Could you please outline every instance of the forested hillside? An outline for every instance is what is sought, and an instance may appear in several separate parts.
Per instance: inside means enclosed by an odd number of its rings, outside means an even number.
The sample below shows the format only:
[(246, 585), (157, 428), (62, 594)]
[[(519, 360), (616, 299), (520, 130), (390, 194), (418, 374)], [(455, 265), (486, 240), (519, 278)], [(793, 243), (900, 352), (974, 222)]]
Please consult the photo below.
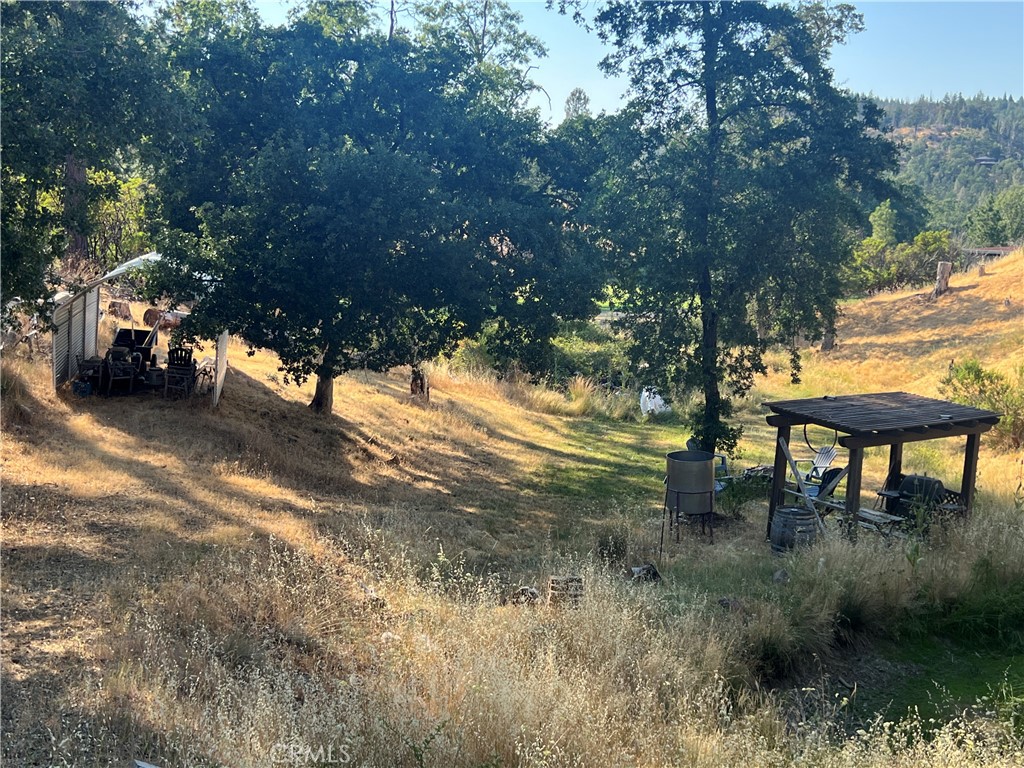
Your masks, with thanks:
[[(901, 178), (920, 187), (926, 198), (930, 217), (929, 228), (968, 233), (972, 211), (976, 220), (985, 214), (987, 205), (1012, 188), (1024, 184), (1024, 98), (974, 96), (969, 99), (957, 94), (935, 100), (922, 98), (912, 102), (882, 99), (876, 99), (895, 135), (905, 145), (901, 160)], [(1021, 233), (1013, 230), (1008, 239), (1020, 238)], [(995, 245), (978, 241), (977, 245)]]

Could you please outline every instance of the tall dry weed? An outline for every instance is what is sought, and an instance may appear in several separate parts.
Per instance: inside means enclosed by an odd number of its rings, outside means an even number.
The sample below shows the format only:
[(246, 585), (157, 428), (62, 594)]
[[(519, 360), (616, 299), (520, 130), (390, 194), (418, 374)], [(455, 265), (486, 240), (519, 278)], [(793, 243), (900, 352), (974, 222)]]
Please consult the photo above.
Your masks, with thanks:
[(603, 389), (592, 379), (582, 376), (576, 376), (569, 380), (564, 392), (531, 381), (525, 377), (512, 372), (501, 378), (492, 370), (473, 368), (463, 370), (439, 360), (430, 366), (431, 385), (440, 390), (458, 393), (462, 395), (485, 397), (490, 400), (502, 400), (513, 403), (527, 410), (548, 415), (577, 417), (590, 416), (603, 416), (618, 421), (635, 420), (639, 418), (639, 393), (630, 391), (610, 391)]
[(575, 376), (568, 382), (567, 390), (571, 413), (576, 416), (591, 415), (596, 411), (598, 388), (593, 380), (582, 376)]
[(470, 397), (482, 397), (488, 400), (501, 399), (505, 397), (505, 392), (494, 371), (479, 367), (457, 368), (448, 361), (438, 360), (425, 366), (432, 387), (439, 390), (456, 393)]
[(851, 765), (1012, 765), (1021, 758), (1020, 742), (994, 721), (956, 720), (923, 739), (920, 722), (876, 723), (848, 738), (827, 701), (795, 720), (777, 697), (759, 691), (749, 683), (798, 657), (826, 649), (839, 634), (883, 626), (916, 607), (923, 584), (943, 580), (951, 594), (972, 572), (941, 565), (950, 546), (1002, 559), (1005, 579), (1019, 575), (1018, 543), (999, 547), (1020, 520), (1001, 512), (976, 532), (972, 521), (913, 562), (902, 548), (865, 538), (856, 545), (833, 539), (778, 560), (722, 548), (721, 556), (738, 575), (732, 585), (764, 583), (764, 575), (780, 564), (792, 575), (786, 584), (757, 587), (738, 610), (723, 611), (710, 591), (625, 582), (617, 572), (588, 560), (552, 555), (538, 575), (575, 572), (585, 580), (585, 597), (578, 608), (501, 604), (499, 583), (441, 558), (425, 579), (399, 554), (386, 558), (410, 532), (395, 536), (387, 516), (376, 521), (383, 529), (339, 522), (334, 534), (298, 547), (258, 537), (232, 549), (215, 550), (171, 579), (136, 594), (124, 591), (124, 619), (111, 631), (109, 672), (81, 687), (70, 717), (52, 726), (48, 763), (109, 762), (130, 746), (133, 755), (163, 765), (262, 766), (286, 757), (295, 765), (314, 755), (343, 755), (356, 765), (555, 765)]
[[(502, 604), (495, 585), (448, 564), (444, 579), (477, 586), (453, 593), (437, 581), (414, 579), (409, 571), (381, 571), (378, 578), (342, 556), (316, 558), (272, 541), (254, 543), (249, 552), (219, 554), (147, 598), (126, 622), (114, 645), (121, 670), (97, 690), (97, 712), (131, 701), (131, 724), (121, 723), (118, 741), (147, 745), (147, 757), (177, 765), (261, 766), (282, 755), (341, 754), (357, 765), (543, 766), (800, 764), (827, 766), (933, 765), (1008, 766), (1021, 758), (1021, 746), (1005, 729), (987, 721), (957, 720), (924, 739), (921, 722), (875, 722), (851, 738), (843, 733), (827, 703), (793, 721), (775, 697), (743, 686), (746, 649), (755, 637), (766, 639), (786, 623), (760, 606), (756, 616), (726, 616), (702, 594), (667, 605), (658, 586), (628, 583), (602, 566), (583, 560), (554, 558), (548, 569), (581, 575), (587, 588), (579, 608)], [(825, 586), (807, 599), (838, 605), (855, 569), (878, 566), (899, 571), (881, 548), (835, 545), (790, 561), (797, 589), (815, 557), (826, 559)], [(146, 732), (155, 726), (165, 737), (147, 741)], [(98, 729), (103, 720), (98, 714), (83, 730)], [(74, 746), (71, 735), (54, 743)]]
[(24, 367), (20, 361), (5, 357), (0, 363), (0, 425), (5, 429), (10, 429), (16, 425), (26, 425), (32, 423), (34, 411), (30, 404), (29, 388), (25, 380), (25, 374)]

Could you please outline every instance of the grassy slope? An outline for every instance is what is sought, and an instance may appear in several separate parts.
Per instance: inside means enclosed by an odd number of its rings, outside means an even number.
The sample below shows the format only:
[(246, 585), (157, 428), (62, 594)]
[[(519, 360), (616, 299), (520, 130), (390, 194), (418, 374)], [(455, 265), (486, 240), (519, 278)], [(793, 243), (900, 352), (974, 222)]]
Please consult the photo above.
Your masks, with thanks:
[[(802, 384), (791, 385), (783, 356), (777, 359), (772, 374), (760, 380), (751, 400), (758, 401), (796, 397), (865, 392), (903, 391), (939, 398), (939, 385), (951, 361), (975, 356), (984, 366), (1008, 373), (1024, 361), (1024, 255), (1020, 252), (987, 266), (985, 276), (972, 273), (954, 276), (949, 293), (933, 301), (923, 292), (884, 294), (845, 306), (838, 330), (838, 345), (831, 353), (805, 350)], [(946, 484), (955, 486), (960, 480), (956, 457), (962, 448), (959, 439), (908, 445), (906, 466), (913, 467), (915, 459), (921, 463), (920, 469), (942, 476), (943, 471), (953, 471)], [(1012, 492), (1017, 476), (1011, 457), (989, 454), (980, 467), (979, 487), (1001, 494)], [(754, 414), (746, 447), (751, 457), (762, 460), (770, 455), (771, 439), (765, 440), (769, 430)], [(878, 461), (868, 467), (869, 478), (879, 483), (884, 477), (880, 451), (868, 451), (869, 459), (876, 453)], [(832, 436), (818, 432), (812, 442), (818, 444)]]
[[(352, 374), (337, 382), (335, 416), (317, 419), (305, 407), (312, 389), (281, 384), (272, 357), (235, 348), (221, 408), (145, 397), (79, 400), (49, 392), (46, 366), (22, 364), (16, 374), (25, 391), (17, 396), (7, 383), (3, 448), (3, 756), (26, 765), (62, 757), (152, 755), (191, 764), (205, 748), (187, 725), (202, 719), (198, 693), (160, 682), (153, 670), (186, 665), (199, 633), (218, 633), (216, 664), (232, 659), (233, 669), (261, 668), (286, 638), (288, 651), (276, 667), (297, 668), (309, 686), (373, 670), (395, 690), (410, 682), (397, 668), (432, 663), (423, 648), (407, 649), (402, 664), (383, 665), (380, 637), (413, 629), (457, 656), (462, 640), (445, 635), (446, 622), (466, 633), (488, 633), (508, 619), (497, 607), (466, 618), (451, 604), (421, 595), (395, 573), (423, 573), (432, 558), (436, 584), (463, 578), (450, 561), (461, 554), (471, 572), (497, 571), (509, 582), (534, 583), (593, 545), (595, 527), (613, 525), (628, 534), (632, 559), (649, 559), (656, 554), (663, 454), (682, 445), (686, 434), (675, 424), (626, 424), (541, 414), (491, 380), (438, 374), (429, 408), (410, 402), (402, 375)], [(794, 387), (781, 369), (762, 379), (740, 416), (748, 427), (741, 464), (769, 461), (772, 441), (758, 401), (806, 395), (899, 389), (931, 395), (950, 358), (970, 353), (1002, 369), (1017, 361), (1024, 341), (1022, 318), (1024, 258), (1019, 254), (989, 267), (986, 277), (958, 276), (951, 293), (930, 304), (911, 294), (878, 297), (848, 306), (839, 334), (840, 345), (832, 354), (807, 353), (803, 384)], [(740, 594), (755, 602), (775, 564), (763, 558), (763, 512), (756, 507), (721, 532), (714, 549), (689, 536), (667, 554), (668, 596)], [(1013, 458), (984, 451), (980, 471), (981, 505), (1006, 507), (1018, 475)], [(397, 743), (406, 764), (419, 764), (415, 746), (431, 732), (365, 726), (364, 755)], [(908, 449), (908, 461), (956, 481), (958, 445)], [(717, 652), (712, 642), (702, 667), (745, 670), (731, 645), (754, 633), (745, 617)], [(539, 764), (545, 741), (535, 727), (496, 758)], [(773, 630), (767, 623), (787, 598), (765, 597), (764, 610), (748, 622), (768, 637)], [(367, 589), (390, 589), (388, 615), (367, 614)], [(506, 626), (509, 636), (547, 637), (552, 623)], [(531, 714), (510, 704), (506, 719), (527, 729)], [(866, 484), (880, 479), (883, 459), (869, 459)], [(708, 735), (683, 735), (690, 758)], [(427, 709), (449, 699), (423, 692), (415, 686)], [(284, 587), (300, 574), (317, 589)], [(382, 703), (380, 690), (374, 706), (416, 709), (420, 704)], [(154, 704), (170, 695), (176, 704), (165, 711)], [(621, 640), (607, 651), (618, 665)]]

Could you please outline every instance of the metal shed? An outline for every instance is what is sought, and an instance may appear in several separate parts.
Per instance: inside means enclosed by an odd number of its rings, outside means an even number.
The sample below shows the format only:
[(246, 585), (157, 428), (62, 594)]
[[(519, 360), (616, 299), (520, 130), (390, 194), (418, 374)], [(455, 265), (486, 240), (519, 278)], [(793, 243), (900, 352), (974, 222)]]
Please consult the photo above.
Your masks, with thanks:
[[(161, 255), (156, 252), (150, 252), (127, 261), (104, 275), (91, 280), (78, 292), (59, 302), (53, 314), (52, 350), (52, 367), (53, 385), (56, 390), (77, 376), (79, 371), (78, 361), (98, 355), (97, 340), (100, 315), (99, 300), (100, 288), (103, 284), (132, 270), (161, 259)], [(212, 405), (217, 406), (226, 376), (228, 334), (225, 330), (216, 340), (216, 357), (214, 367), (214, 383), (212, 395)]]
[[(1000, 414), (947, 401), (899, 392), (814, 398), (764, 403), (774, 413), (767, 417), (768, 424), (777, 428), (779, 438), (790, 441), (791, 426), (814, 424), (842, 433), (837, 442), (849, 452), (845, 514), (853, 521), (861, 508), (862, 467), (865, 448), (889, 445), (889, 464), (886, 487), (902, 473), (903, 445), (910, 442), (955, 437), (966, 437), (960, 497), (964, 509), (969, 514), (973, 505), (981, 435), (999, 422)], [(769, 533), (776, 508), (783, 505), (787, 460), (777, 440), (768, 521)]]
[(78, 373), (78, 360), (97, 355), (97, 333), (100, 315), (99, 308), (99, 294), (101, 285), (147, 263), (161, 259), (159, 253), (151, 252), (128, 261), (106, 274), (90, 281), (78, 292), (57, 305), (53, 317), (54, 328), (52, 336), (52, 360), (53, 382), (55, 389), (74, 378)]

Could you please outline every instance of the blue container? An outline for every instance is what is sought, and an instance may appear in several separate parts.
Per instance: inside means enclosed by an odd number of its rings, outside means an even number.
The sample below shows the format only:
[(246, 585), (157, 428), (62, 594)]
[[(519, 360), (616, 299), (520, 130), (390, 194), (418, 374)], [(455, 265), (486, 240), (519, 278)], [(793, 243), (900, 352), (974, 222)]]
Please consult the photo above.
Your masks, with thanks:
[(91, 396), (93, 392), (92, 383), (88, 381), (72, 381), (72, 390), (73, 394), (79, 397), (86, 397)]

